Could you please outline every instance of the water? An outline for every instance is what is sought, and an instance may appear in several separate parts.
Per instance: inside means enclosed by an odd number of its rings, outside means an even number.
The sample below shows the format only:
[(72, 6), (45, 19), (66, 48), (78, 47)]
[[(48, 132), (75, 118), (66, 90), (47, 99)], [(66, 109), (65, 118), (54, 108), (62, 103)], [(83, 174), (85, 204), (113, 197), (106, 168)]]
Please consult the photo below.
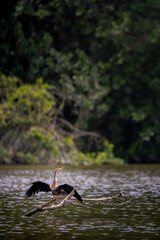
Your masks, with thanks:
[(49, 211), (45, 214), (39, 212), (31, 217), (24, 217), (25, 213), (33, 209), (43, 203), (51, 199), (51, 193), (41, 193), (28, 199), (24, 197), (26, 191), (32, 182), (40, 180), (51, 184), (54, 168), (53, 166), (44, 167), (46, 166), (38, 167), (28, 166), (0, 167), (0, 239), (22, 239), (31, 239), (35, 240), (46, 239), (66, 239), (115, 239), (128, 240), (139, 239), (143, 240), (152, 239), (160, 239), (160, 165), (142, 165), (138, 166), (133, 165), (131, 166), (125, 166), (117, 167), (107, 166), (99, 168), (80, 168), (66, 167), (58, 173), (58, 183), (61, 184), (67, 183), (76, 187), (77, 190), (83, 197), (94, 198), (111, 196), (123, 191), (123, 196), (114, 200), (107, 202), (96, 202), (72, 203), (68, 203), (65, 207)]

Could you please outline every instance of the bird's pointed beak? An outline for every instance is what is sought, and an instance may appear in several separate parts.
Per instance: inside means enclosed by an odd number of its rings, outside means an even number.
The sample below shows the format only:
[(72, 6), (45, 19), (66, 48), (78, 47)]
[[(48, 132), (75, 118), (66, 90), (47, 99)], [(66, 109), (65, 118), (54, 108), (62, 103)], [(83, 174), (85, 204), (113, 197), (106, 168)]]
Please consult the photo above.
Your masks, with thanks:
[(63, 169), (64, 167), (60, 168), (58, 168), (59, 171)]

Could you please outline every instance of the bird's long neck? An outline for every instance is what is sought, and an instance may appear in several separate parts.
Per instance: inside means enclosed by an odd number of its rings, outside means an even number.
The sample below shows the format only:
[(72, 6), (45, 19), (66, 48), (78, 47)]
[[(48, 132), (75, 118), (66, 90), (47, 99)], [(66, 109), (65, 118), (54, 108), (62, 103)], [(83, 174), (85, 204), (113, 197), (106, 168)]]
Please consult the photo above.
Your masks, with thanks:
[(54, 176), (52, 184), (50, 186), (52, 190), (56, 189), (57, 187), (57, 178), (56, 177), (58, 170), (57, 168), (54, 173)]

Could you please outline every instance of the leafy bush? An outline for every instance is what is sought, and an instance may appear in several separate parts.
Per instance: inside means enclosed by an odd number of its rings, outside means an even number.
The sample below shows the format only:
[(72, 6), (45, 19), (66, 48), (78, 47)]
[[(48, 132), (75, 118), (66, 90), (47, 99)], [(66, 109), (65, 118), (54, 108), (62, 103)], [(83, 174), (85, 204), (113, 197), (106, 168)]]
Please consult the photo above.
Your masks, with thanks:
[(120, 159), (121, 158), (116, 158), (113, 153), (113, 151), (114, 145), (110, 143), (106, 140), (104, 143), (104, 147), (103, 147), (102, 151), (93, 152), (83, 153), (79, 151), (75, 151), (71, 152), (71, 156), (70, 156), (73, 162), (80, 165), (95, 165), (112, 164), (116, 164), (121, 165), (119, 164), (124, 164), (124, 160)]
[[(88, 1), (72, 0), (65, 1), (59, 0), (39, 1), (35, 2), (22, 0), (6, 1), (7, 7), (0, 20), (0, 71), (11, 76), (18, 76), (25, 85), (20, 87), (20, 92), (16, 90), (19, 84), (16, 78), (7, 78), (3, 75), (0, 76), (0, 102), (4, 105), (0, 107), (1, 129), (1, 134), (15, 126), (19, 126), (38, 124), (49, 120), (50, 108), (55, 107), (62, 117), (72, 124), (73, 126), (85, 131), (96, 131), (115, 145), (114, 154), (134, 163), (147, 162), (160, 163), (159, 137), (160, 125), (159, 109), (160, 71), (160, 60), (159, 44), (160, 34), (159, 11), (159, 1), (155, 0), (137, 1), (102, 1), (92, 0)], [(36, 85), (36, 80), (39, 76), (43, 78), (45, 83), (55, 87), (55, 99), (50, 101), (50, 92), (44, 87), (47, 92), (43, 93), (41, 84), (38, 92)], [(103, 151), (103, 147), (98, 148), (88, 143), (88, 138), (84, 138), (76, 144), (81, 152)], [(45, 106), (37, 112), (31, 108), (39, 108), (44, 102)], [(63, 110), (58, 109), (62, 102)], [(55, 117), (55, 112), (50, 114)], [(34, 91), (39, 95), (36, 97)], [(47, 99), (45, 103), (43, 96)], [(30, 95), (26, 96), (29, 90)]]
[(22, 85), (14, 89), (14, 91), (7, 96), (7, 93), (6, 95), (6, 99), (1, 103), (0, 108), (0, 116), (4, 128), (5, 124), (8, 128), (10, 124), (12, 126), (11, 127), (19, 125), (28, 124), (34, 124), (34, 123), (38, 124), (44, 120), (45, 121), (50, 121), (50, 119), (48, 115), (54, 107), (55, 103), (52, 96), (49, 92), (48, 90), (53, 89), (47, 84), (43, 84), (43, 83), (42, 79), (38, 79), (35, 85), (28, 84), (26, 85)]
[(58, 154), (58, 148), (53, 140), (53, 135), (45, 130), (44, 126), (48, 123), (49, 124), (52, 119), (50, 115), (54, 110), (55, 106), (55, 102), (50, 92), (54, 88), (47, 84), (43, 83), (42, 79), (38, 79), (34, 85), (28, 84), (22, 85), (18, 79), (13, 78), (13, 84), (14, 88), (11, 90), (9, 83), (11, 82), (12, 78), (8, 78), (1, 74), (1, 80), (3, 80), (3, 85), (1, 82), (1, 86), (3, 90), (3, 97), (0, 106), (0, 140), (2, 145), (1, 150), (2, 158), (7, 160), (7, 154), (5, 149), (10, 149), (10, 162), (21, 163), (27, 163), (31, 162), (34, 163), (39, 162), (37, 163), (47, 162), (49, 157), (51, 153), (55, 155)]
[[(54, 88), (47, 84), (43, 83), (42, 79), (38, 79), (35, 84), (21, 84), (17, 78), (13, 78), (14, 88), (10, 90), (10, 86), (4, 84), (5, 90), (0, 106), (0, 139), (1, 143), (0, 148), (0, 163), (3, 164), (11, 163), (24, 164), (39, 164), (58, 163), (81, 164), (103, 164), (109, 162), (113, 163), (115, 159), (113, 153), (113, 145), (107, 141), (104, 142), (103, 151), (99, 152), (91, 152), (84, 153), (79, 150), (74, 139), (74, 134), (69, 132), (58, 125), (55, 121), (58, 117), (57, 113), (63, 111), (63, 106), (57, 106), (53, 97), (50, 92)], [(8, 85), (11, 79), (1, 75), (2, 78)], [(58, 126), (55, 131), (54, 123)]]
[(9, 161), (9, 157), (8, 150), (4, 147), (1, 145), (0, 146), (0, 164), (6, 164), (11, 163)]

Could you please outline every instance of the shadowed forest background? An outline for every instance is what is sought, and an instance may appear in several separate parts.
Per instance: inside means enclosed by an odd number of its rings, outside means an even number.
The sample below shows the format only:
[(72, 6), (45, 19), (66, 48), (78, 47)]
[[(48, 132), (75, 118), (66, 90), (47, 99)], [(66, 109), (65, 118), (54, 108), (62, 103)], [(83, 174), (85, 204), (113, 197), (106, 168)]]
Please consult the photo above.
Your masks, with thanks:
[(154, 0), (138, 1), (140, 0), (124, 1), (111, 0), (104, 1), (90, 0), (86, 1), (78, 0), (51, 0), (45, 1), (17, 0), (7, 1), (1, 6), (0, 29), (0, 164), (35, 164), (58, 163), (79, 164), (134, 163), (160, 163), (160, 45), (160, 0)]

